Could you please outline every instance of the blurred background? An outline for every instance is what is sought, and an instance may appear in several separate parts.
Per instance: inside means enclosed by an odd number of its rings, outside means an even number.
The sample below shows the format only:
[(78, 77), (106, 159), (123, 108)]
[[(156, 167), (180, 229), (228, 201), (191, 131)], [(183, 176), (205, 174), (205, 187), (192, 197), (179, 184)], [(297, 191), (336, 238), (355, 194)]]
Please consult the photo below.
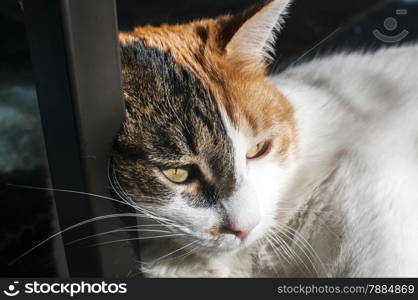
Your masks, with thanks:
[[(11, 266), (9, 262), (17, 256), (57, 231), (57, 225), (51, 193), (14, 187), (7, 184), (14, 184), (44, 187), (49, 187), (48, 163), (44, 143), (35, 86), (22, 11), (17, 0), (2, 0), (0, 4), (0, 34), (2, 38), (0, 46), (0, 277), (56, 277), (59, 268), (55, 261), (56, 242), (47, 243)], [(326, 55), (337, 51), (351, 49), (373, 49), (418, 41), (418, 0), (296, 0), (290, 11), (288, 21), (277, 42), (277, 60), (271, 67), (271, 72), (278, 72), (292, 65), (298, 64), (317, 56)], [(186, 22), (196, 18), (213, 17), (223, 14), (236, 12), (256, 2), (252, 0), (158, 0), (149, 1), (128, 0), (117, 0), (119, 24), (119, 30), (128, 31), (137, 25)]]

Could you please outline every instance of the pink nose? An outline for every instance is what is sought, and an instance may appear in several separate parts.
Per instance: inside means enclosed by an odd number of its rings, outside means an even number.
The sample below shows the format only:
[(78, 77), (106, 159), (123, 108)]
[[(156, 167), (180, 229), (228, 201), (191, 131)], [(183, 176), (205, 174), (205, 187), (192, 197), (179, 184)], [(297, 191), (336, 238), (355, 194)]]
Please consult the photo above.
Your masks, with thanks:
[(247, 237), (250, 232), (251, 231), (236, 231), (229, 229), (230, 232), (235, 235), (240, 239), (243, 240)]
[(256, 224), (251, 224), (245, 227), (246, 228), (242, 227), (234, 226), (234, 224), (230, 224), (230, 225), (226, 227), (226, 230), (231, 233), (238, 237), (239, 239), (244, 240), (258, 224), (259, 223), (254, 223)]

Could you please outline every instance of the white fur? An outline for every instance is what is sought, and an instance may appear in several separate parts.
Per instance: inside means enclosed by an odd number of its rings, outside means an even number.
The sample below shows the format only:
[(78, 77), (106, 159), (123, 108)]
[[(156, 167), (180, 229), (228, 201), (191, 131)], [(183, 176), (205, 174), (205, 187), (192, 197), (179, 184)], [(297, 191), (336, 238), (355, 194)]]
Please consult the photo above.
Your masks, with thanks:
[[(169, 277), (243, 277), (266, 276), (336, 276), (341, 277), (418, 276), (418, 91), (416, 71), (418, 67), (418, 46), (411, 46), (384, 50), (369, 54), (343, 54), (319, 60), (297, 67), (271, 79), (294, 106), (298, 130), (298, 158), (282, 167), (270, 157), (247, 163), (244, 155), (258, 139), (244, 135), (228, 124), (227, 129), (235, 147), (236, 175), (241, 176), (243, 192), (236, 192), (248, 203), (240, 207), (238, 200), (228, 209), (245, 223), (259, 217), (259, 223), (243, 245), (233, 238), (225, 242), (231, 250), (223, 252), (202, 252), (185, 260), (165, 262), (144, 270), (148, 276)], [(314, 248), (311, 252), (295, 243), (289, 251), (295, 251), (308, 265), (308, 258), (315, 263), (318, 270), (316, 274), (301, 271), (301, 265), (286, 265), (270, 250), (256, 242), (263, 239), (268, 229), (274, 227), (275, 222), (298, 223), (296, 227), (302, 238)], [(199, 225), (206, 227), (217, 221), (216, 216), (208, 209), (202, 209), (200, 217), (193, 211), (194, 217), (207, 222)], [(306, 215), (298, 215), (298, 211), (308, 207)], [(176, 208), (178, 214), (188, 211)]]
[[(300, 150), (299, 169), (312, 170), (307, 180), (313, 183), (307, 186), (319, 185), (322, 175), (332, 170), (336, 171), (319, 201), (327, 201), (342, 220), (341, 233), (343, 237), (338, 249), (339, 253), (335, 263), (336, 276), (418, 276), (418, 83), (418, 46), (387, 49), (368, 54), (343, 54), (314, 61), (288, 71), (272, 79), (294, 106), (299, 130)], [(299, 180), (296, 172), (293, 180)]]
[[(279, 164), (271, 154), (254, 161), (247, 161), (245, 155), (250, 148), (261, 141), (259, 137), (246, 136), (240, 129), (232, 127), (224, 112), (223, 121), (234, 147), (235, 171), (239, 184), (234, 194), (221, 202), (229, 218), (242, 228), (256, 227), (243, 242), (232, 234), (227, 234), (221, 241), (211, 241), (206, 230), (221, 222), (222, 215), (213, 208), (192, 208), (184, 204), (179, 186), (179, 195), (161, 213), (162, 217), (181, 219), (180, 230), (188, 236), (175, 238), (176, 244), (156, 241), (142, 251), (144, 274), (151, 277), (245, 277), (268, 276), (333, 276), (337, 277), (418, 276), (418, 46), (405, 46), (400, 48), (383, 49), (375, 53), (341, 54), (303, 64), (270, 79), (285, 96), (294, 108), (297, 131), (297, 153), (287, 164)], [(248, 52), (243, 55), (262, 56), (271, 39), (274, 24), (289, 2), (277, 0), (271, 5), (271, 9), (262, 11), (240, 29), (229, 46)], [(272, 230), (276, 230), (279, 224), (285, 224), (290, 231), (283, 232), (288, 241), (277, 242), (274, 251), (266, 236)], [(172, 251), (184, 255), (181, 259), (157, 260)]]
[[(240, 197), (239, 198), (234, 195), (233, 199), (226, 199), (225, 204), (232, 200), (231, 204), (235, 206), (231, 211), (239, 211), (241, 216), (240, 222), (253, 224), (256, 218), (258, 224), (244, 242), (248, 245), (255, 241), (264, 235), (266, 231), (273, 226), (274, 222), (277, 199), (280, 194), (281, 186), (276, 179), (285, 175), (277, 162), (272, 155), (268, 155), (261, 160), (249, 161), (245, 158), (247, 153), (254, 145), (263, 141), (251, 136), (247, 136), (233, 127), (225, 115), (224, 120), (229, 137), (231, 138), (234, 149), (235, 171), (239, 183), (237, 193)], [(252, 202), (254, 204), (246, 204), (242, 199)]]

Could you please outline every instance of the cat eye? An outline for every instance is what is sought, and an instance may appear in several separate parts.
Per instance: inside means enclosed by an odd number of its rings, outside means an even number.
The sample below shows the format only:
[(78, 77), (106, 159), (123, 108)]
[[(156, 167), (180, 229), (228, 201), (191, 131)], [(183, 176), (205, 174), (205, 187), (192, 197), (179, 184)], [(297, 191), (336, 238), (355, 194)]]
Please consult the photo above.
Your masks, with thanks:
[(168, 168), (170, 169), (166, 169), (162, 170), (162, 173), (171, 181), (175, 183), (183, 183), (187, 181), (189, 177), (189, 171), (185, 169), (181, 168)]
[(272, 144), (268, 141), (260, 143), (259, 143), (255, 145), (247, 152), (246, 157), (248, 159), (253, 159), (258, 158), (265, 154), (266, 154), (270, 147), (270, 144)]

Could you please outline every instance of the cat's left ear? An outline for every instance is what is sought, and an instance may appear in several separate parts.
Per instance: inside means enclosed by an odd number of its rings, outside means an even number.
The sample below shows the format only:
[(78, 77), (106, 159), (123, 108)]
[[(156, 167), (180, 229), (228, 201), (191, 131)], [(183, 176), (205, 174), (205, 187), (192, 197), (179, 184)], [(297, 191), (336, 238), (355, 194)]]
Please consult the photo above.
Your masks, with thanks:
[(276, 33), (280, 30), (283, 23), (283, 17), (286, 13), (287, 8), (292, 0), (265, 0), (241, 13), (231, 16), (224, 20), (220, 20), (221, 32), (220, 40), (223, 40), (223, 46), (226, 53), (232, 57), (238, 57), (246, 61), (261, 62), (272, 60), (273, 46)]

